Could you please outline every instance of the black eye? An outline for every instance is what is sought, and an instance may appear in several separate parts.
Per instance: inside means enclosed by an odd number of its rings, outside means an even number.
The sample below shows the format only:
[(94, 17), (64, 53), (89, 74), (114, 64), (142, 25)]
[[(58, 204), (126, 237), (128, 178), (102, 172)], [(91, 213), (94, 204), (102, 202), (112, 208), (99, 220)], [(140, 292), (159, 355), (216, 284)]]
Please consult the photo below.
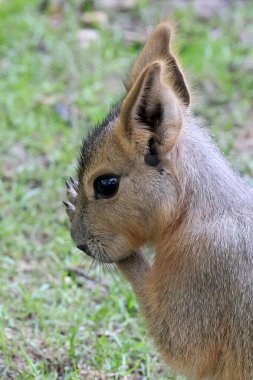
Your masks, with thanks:
[(119, 187), (120, 177), (116, 175), (110, 174), (106, 175), (102, 175), (95, 179), (94, 184), (95, 197), (96, 199), (100, 199), (109, 198), (113, 196), (117, 193)]

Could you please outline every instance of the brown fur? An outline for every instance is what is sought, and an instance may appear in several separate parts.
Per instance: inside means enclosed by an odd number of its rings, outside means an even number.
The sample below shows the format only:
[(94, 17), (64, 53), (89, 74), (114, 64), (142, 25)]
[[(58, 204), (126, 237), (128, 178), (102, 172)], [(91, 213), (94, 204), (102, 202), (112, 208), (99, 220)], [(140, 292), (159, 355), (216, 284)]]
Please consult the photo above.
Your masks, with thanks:
[[(79, 186), (76, 182), (68, 191), (67, 211), (72, 221), (72, 235), (77, 245), (85, 245), (88, 253), (100, 261), (115, 262), (121, 272), (132, 285), (138, 299), (150, 333), (163, 357), (176, 371), (187, 375), (192, 379), (233, 380), (253, 380), (253, 191), (231, 168), (212, 142), (207, 132), (197, 125), (189, 109), (190, 96), (185, 80), (176, 58), (172, 54), (170, 48), (171, 33), (169, 24), (161, 23), (150, 36), (140, 56), (132, 68), (127, 84), (127, 95), (117, 112), (84, 142), (81, 153), (79, 172)], [(94, 181), (98, 176), (110, 173), (117, 174), (121, 177), (118, 193), (109, 199), (95, 199), (94, 194)], [(147, 243), (152, 244), (155, 250), (155, 257), (153, 265), (149, 263), (140, 249)]]

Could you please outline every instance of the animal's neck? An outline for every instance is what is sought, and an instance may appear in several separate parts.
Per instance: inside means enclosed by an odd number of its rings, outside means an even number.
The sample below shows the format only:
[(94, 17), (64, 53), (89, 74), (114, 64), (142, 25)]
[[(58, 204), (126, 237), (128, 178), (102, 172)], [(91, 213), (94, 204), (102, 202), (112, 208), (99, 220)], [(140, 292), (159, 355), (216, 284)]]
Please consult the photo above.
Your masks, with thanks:
[(198, 249), (207, 249), (206, 244), (211, 242), (215, 239), (225, 242), (226, 239), (233, 239), (229, 230), (232, 226), (241, 225), (247, 214), (252, 220), (253, 212), (253, 191), (239, 176), (230, 166), (210, 138), (207, 132), (196, 126), (190, 120), (183, 131), (177, 146), (171, 156), (176, 177), (180, 186), (180, 194), (175, 212), (175, 218), (169, 221), (156, 248), (157, 256), (181, 255), (180, 251), (186, 251)]
[(194, 213), (198, 212), (208, 214), (224, 213), (224, 211), (233, 212), (252, 202), (252, 195), (250, 195), (251, 190), (232, 168), (211, 140), (207, 132), (198, 127), (194, 126), (192, 120), (190, 119), (183, 132), (179, 143), (178, 152), (180, 156), (175, 165), (175, 169), (180, 179), (183, 192), (184, 201), (190, 206), (194, 207)]

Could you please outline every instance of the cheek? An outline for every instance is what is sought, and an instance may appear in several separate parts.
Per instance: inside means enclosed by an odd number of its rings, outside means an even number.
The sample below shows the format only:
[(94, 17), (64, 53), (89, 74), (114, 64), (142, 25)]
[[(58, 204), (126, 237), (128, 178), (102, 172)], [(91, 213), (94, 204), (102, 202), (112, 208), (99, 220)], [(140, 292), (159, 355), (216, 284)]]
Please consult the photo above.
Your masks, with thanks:
[(127, 223), (123, 223), (123, 218), (119, 222), (115, 213), (113, 217), (106, 212), (102, 212), (102, 217), (97, 219), (93, 218), (92, 222), (89, 220), (89, 235), (92, 236), (94, 247), (98, 248), (102, 247), (108, 258), (114, 262), (128, 256), (130, 252), (131, 252), (139, 248), (143, 243), (139, 236), (134, 234), (133, 231), (132, 225)]
[[(118, 201), (117, 203), (111, 204), (95, 204), (93, 208), (92, 212), (88, 213), (86, 220), (88, 224), (90, 234), (106, 241), (110, 241), (112, 245), (122, 246), (126, 245), (126, 241), (134, 250), (144, 244), (146, 240), (147, 224), (147, 215), (143, 218), (142, 211), (138, 204), (130, 206), (128, 203), (124, 205), (124, 202)], [(125, 243), (122, 243), (123, 239)]]
[(148, 206), (146, 210), (143, 206), (143, 202), (134, 200), (131, 202), (133, 203), (120, 201), (114, 209), (113, 220), (110, 221), (110, 226), (117, 235), (123, 236), (129, 241), (131, 245), (135, 247), (139, 247), (147, 242), (149, 238), (149, 232), (151, 228), (151, 223), (152, 219), (151, 210)]
[[(89, 222), (90, 232), (96, 235), (111, 236), (123, 236), (129, 243), (132, 247), (138, 247), (153, 239), (153, 231), (156, 224), (156, 215), (158, 207), (155, 203), (157, 200), (155, 195), (157, 192), (157, 188), (150, 189), (150, 184), (145, 185), (145, 182), (140, 180), (139, 178), (129, 178), (129, 177), (122, 180), (121, 187), (118, 198), (109, 202), (100, 200), (90, 203), (90, 213)], [(147, 192), (143, 191), (146, 189), (150, 190)]]
[(131, 243), (126, 237), (121, 235), (118, 235), (111, 238), (109, 242), (105, 240), (104, 242), (106, 243), (107, 249), (107, 256), (113, 261), (117, 261), (126, 257), (132, 252), (137, 249), (137, 247), (131, 244)]

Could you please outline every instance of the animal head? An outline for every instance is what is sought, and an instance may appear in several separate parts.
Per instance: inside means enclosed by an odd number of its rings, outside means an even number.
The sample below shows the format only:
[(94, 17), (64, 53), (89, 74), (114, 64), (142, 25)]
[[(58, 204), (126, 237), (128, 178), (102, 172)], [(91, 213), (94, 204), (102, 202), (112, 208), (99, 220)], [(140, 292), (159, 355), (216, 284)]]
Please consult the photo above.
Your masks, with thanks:
[(69, 187), (72, 204), (68, 204), (67, 209), (72, 222), (71, 233), (77, 246), (95, 259), (106, 262), (115, 262), (125, 257), (146, 243), (155, 244), (161, 236), (163, 226), (175, 217), (175, 210), (177, 206), (179, 186), (172, 157), (179, 143), (185, 115), (190, 101), (190, 96), (180, 66), (170, 49), (172, 30), (168, 23), (161, 23), (153, 30), (140, 55), (131, 69), (126, 88), (126, 95), (123, 101), (113, 109), (103, 123), (84, 140), (80, 151), (78, 173), (78, 182)]

